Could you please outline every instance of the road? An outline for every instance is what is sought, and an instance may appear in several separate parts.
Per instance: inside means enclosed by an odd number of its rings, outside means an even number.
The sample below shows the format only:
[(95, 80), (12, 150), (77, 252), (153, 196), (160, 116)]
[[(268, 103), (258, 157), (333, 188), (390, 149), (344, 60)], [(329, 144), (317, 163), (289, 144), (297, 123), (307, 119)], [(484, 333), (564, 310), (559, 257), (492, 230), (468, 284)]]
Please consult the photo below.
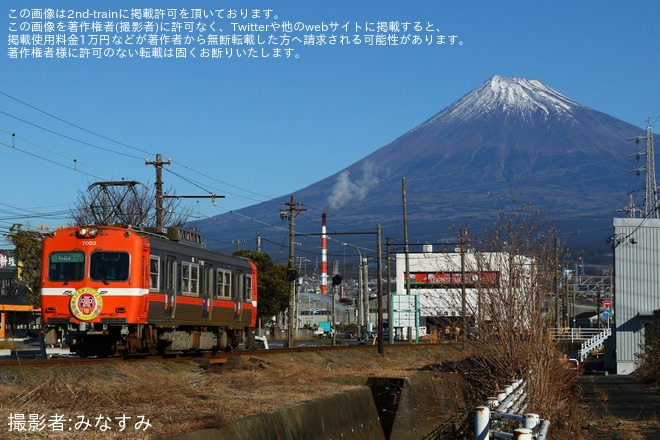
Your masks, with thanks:
[(580, 377), (579, 384), (583, 391), (582, 401), (602, 414), (638, 424), (640, 428), (640, 433), (645, 439), (652, 440), (660, 439), (660, 394), (648, 385), (638, 382), (630, 376), (597, 374), (585, 374)]

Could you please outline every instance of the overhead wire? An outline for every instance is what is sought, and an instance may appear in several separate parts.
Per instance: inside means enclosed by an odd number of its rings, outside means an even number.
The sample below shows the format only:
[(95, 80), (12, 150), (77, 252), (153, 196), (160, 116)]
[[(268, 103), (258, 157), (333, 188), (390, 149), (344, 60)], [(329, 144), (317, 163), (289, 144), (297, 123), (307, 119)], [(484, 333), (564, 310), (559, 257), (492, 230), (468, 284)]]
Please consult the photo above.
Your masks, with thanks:
[(0, 145), (5, 146), (14, 150), (33, 157), (50, 163), (61, 167), (65, 168), (87, 175), (96, 179), (100, 178), (99, 177), (89, 173), (77, 169), (73, 166), (68, 166), (66, 165), (36, 154), (8, 144), (0, 141)]
[[(150, 155), (155, 155), (155, 153), (149, 152), (144, 149), (122, 142), (71, 122), (64, 119), (15, 97), (5, 92), (0, 91), (0, 95), (4, 96), (15, 101), (51, 118), (92, 135), (121, 146)], [(115, 149), (108, 148), (67, 135), (31, 122), (10, 114), (6, 112), (0, 111), (0, 113), (34, 127), (47, 132), (84, 145), (110, 153), (119, 155), (131, 158), (142, 159), (144, 158), (122, 152)], [(230, 187), (240, 190), (240, 191), (260, 197), (262, 199), (256, 199), (239, 194), (231, 194), (237, 197), (241, 197), (253, 201), (264, 201), (270, 197), (220, 180), (216, 178), (200, 172), (191, 168), (180, 161), (175, 161), (174, 163), (192, 172), (197, 176), (201, 176)], [(168, 168), (166, 170), (189, 183), (211, 194), (218, 194), (206, 188), (199, 182), (175, 172)], [(111, 175), (117, 175), (117, 173), (105, 172)], [(98, 179), (98, 176), (90, 176)]]
[[(12, 136), (12, 145), (2, 142), (0, 144), (30, 156), (52, 164), (61, 167), (83, 174), (97, 180), (103, 180), (101, 176), (81, 170), (78, 166), (87, 167), (112, 176), (119, 174), (100, 169), (91, 165), (66, 156), (54, 150), (22, 136), (17, 136), (14, 131), (0, 129)], [(51, 118), (75, 128), (105, 140), (130, 149), (148, 154), (155, 154), (145, 150), (114, 139), (61, 118), (4, 92), (0, 91), (0, 95), (7, 97)], [(110, 153), (117, 154), (125, 157), (143, 159), (135, 155), (127, 154), (116, 149), (108, 148), (70, 136), (0, 110), (0, 113), (23, 123), (74, 142)], [(26, 150), (16, 146), (15, 140), (17, 138), (69, 161), (74, 165), (67, 165), (52, 159)], [(267, 198), (267, 196), (228, 183), (194, 170), (177, 160), (176, 164), (192, 172), (197, 176), (203, 176), (209, 179), (259, 197)], [(166, 170), (181, 179), (213, 195), (218, 193), (210, 190), (201, 183), (191, 178), (185, 176), (166, 167)], [(242, 197), (254, 201), (254, 198), (233, 194), (237, 197)]]
[[(146, 154), (154, 154), (144, 150), (116, 140), (68, 121), (64, 119), (43, 110), (24, 101), (14, 97), (4, 92), (0, 91), (0, 95), (4, 96), (43, 114), (63, 123), (100, 138), (131, 149), (142, 152)], [(26, 121), (22, 121), (38, 128), (48, 131), (51, 131), (44, 128)], [(51, 132), (64, 137), (68, 137), (56, 132)], [(2, 113), (13, 118), (16, 117), (3, 112)], [(96, 148), (102, 148), (92, 144), (87, 144)], [(107, 151), (116, 153), (116, 151), (103, 149)], [(79, 140), (71, 139), (80, 142)]]

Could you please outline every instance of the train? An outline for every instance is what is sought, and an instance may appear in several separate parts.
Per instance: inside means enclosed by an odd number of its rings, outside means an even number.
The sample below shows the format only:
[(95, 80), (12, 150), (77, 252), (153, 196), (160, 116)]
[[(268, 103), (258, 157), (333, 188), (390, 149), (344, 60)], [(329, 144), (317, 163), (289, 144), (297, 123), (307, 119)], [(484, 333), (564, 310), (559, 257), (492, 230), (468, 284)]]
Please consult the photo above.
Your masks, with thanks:
[(129, 227), (92, 225), (63, 227), (52, 231), (44, 237), (41, 276), (41, 308), (46, 344), (56, 340), (67, 344), (71, 352), (83, 357), (132, 356), (137, 355), (231, 351), (242, 343), (248, 348), (254, 345), (258, 298), (256, 265), (249, 259), (221, 254), (206, 249), (199, 233), (174, 227), (134, 229)]

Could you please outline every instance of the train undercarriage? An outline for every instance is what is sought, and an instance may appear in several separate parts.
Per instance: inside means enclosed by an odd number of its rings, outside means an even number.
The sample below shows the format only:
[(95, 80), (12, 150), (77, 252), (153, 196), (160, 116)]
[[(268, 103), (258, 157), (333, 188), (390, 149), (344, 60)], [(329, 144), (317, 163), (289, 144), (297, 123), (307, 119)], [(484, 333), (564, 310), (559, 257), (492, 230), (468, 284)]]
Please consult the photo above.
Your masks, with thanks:
[(85, 324), (77, 327), (71, 326), (67, 328), (63, 327), (55, 329), (56, 333), (47, 332), (46, 343), (53, 343), (57, 338), (68, 345), (71, 353), (76, 353), (83, 358), (90, 357), (104, 357), (121, 356), (128, 357), (152, 355), (195, 354), (206, 352), (232, 351), (243, 341), (247, 349), (254, 347), (254, 332), (241, 329), (231, 329), (223, 327), (191, 327), (181, 326), (174, 328), (159, 327), (154, 325), (125, 325), (119, 326), (95, 324)]

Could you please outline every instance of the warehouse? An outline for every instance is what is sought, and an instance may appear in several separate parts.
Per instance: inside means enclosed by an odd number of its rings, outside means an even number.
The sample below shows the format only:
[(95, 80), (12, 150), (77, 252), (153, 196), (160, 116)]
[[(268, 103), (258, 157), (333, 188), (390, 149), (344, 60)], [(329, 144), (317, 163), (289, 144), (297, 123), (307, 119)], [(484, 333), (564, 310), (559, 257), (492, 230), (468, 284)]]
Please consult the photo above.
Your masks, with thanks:
[(653, 333), (653, 311), (660, 309), (660, 219), (614, 218), (614, 234), (610, 240), (614, 251), (614, 294), (612, 305), (614, 322), (613, 343), (606, 344), (605, 359), (605, 368), (615, 370), (617, 374), (631, 374), (637, 367), (638, 356), (647, 339)]

